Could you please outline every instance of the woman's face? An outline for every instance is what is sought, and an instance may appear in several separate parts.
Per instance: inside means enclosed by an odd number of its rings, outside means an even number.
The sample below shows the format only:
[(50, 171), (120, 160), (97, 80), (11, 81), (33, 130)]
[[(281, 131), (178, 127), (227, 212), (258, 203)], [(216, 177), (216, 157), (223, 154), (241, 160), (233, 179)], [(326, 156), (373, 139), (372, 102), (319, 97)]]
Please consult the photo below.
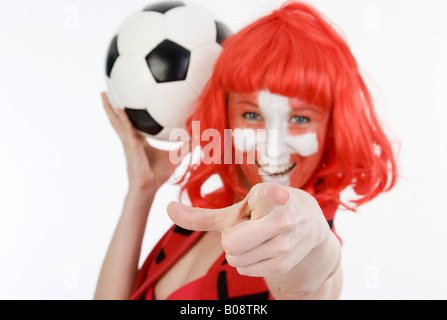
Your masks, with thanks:
[(298, 188), (303, 187), (316, 169), (323, 155), (330, 112), (325, 108), (306, 104), (295, 98), (290, 98), (270, 93), (267, 89), (253, 93), (229, 93), (228, 100), (228, 116), (229, 126), (233, 134), (233, 144), (235, 151), (235, 160), (241, 170), (243, 182), (247, 188), (261, 182), (274, 182)]

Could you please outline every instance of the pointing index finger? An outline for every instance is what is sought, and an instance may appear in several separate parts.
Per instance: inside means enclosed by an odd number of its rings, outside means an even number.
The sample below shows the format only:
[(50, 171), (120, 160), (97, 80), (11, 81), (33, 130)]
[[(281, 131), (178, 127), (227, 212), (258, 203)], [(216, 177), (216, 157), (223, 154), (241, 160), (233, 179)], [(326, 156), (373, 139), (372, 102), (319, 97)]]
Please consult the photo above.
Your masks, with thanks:
[(167, 208), (168, 215), (174, 223), (181, 227), (189, 230), (202, 231), (215, 231), (222, 232), (226, 227), (231, 226), (245, 219), (249, 219), (249, 215), (245, 212), (243, 203), (238, 203), (232, 206), (220, 209), (210, 209), (196, 208), (185, 205), (178, 202), (171, 202)]

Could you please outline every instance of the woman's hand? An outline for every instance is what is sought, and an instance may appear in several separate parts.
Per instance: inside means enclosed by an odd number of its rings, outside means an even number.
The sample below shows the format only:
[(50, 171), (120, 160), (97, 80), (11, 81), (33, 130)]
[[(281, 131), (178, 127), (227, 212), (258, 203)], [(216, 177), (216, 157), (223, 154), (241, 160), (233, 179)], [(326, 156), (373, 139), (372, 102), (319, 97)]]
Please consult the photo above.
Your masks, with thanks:
[(169, 161), (169, 152), (157, 149), (149, 145), (145, 137), (135, 129), (123, 109), (114, 110), (110, 104), (105, 92), (101, 93), (104, 107), (111, 124), (121, 140), (125, 153), (130, 190), (134, 189), (148, 191), (156, 191), (163, 183), (167, 181), (174, 171), (176, 167)]
[(301, 262), (311, 250), (317, 247), (329, 236), (331, 232), (318, 204), (314, 198), (304, 191), (272, 183), (261, 183), (254, 186), (243, 201), (227, 208), (213, 210), (189, 207), (175, 202), (170, 203), (168, 207), (168, 213), (171, 219), (178, 225), (187, 229), (202, 231), (218, 231), (222, 233), (222, 246), (226, 254), (227, 262), (234, 267), (243, 275), (262, 277), (285, 274)]

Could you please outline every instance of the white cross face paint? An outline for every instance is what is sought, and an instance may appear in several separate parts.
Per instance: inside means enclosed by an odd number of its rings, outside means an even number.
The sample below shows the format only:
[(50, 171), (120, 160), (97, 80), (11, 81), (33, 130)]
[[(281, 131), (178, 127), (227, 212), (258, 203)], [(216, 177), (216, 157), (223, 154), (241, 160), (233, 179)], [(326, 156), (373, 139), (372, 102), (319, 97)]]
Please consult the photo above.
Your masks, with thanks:
[(252, 151), (255, 147), (256, 149), (257, 140), (257, 136), (256, 138), (257, 133), (255, 130), (251, 129), (242, 129), (236, 128), (238, 129), (233, 130), (233, 144), (235, 148), (241, 152), (245, 152), (246, 153)]
[(297, 154), (303, 157), (308, 157), (318, 152), (319, 144), (317, 134), (313, 132), (300, 135), (293, 135), (288, 132), (288, 125), (290, 117), (289, 97), (270, 93), (267, 89), (259, 92), (258, 103), (263, 118), (265, 122), (265, 130), (243, 129), (236, 129), (233, 133), (233, 143), (235, 148), (241, 152), (249, 152), (256, 148), (258, 157), (257, 162), (259, 169), (259, 173), (265, 182), (276, 182), (287, 185), (290, 185), (289, 173), (296, 165), (290, 162), (291, 154)]

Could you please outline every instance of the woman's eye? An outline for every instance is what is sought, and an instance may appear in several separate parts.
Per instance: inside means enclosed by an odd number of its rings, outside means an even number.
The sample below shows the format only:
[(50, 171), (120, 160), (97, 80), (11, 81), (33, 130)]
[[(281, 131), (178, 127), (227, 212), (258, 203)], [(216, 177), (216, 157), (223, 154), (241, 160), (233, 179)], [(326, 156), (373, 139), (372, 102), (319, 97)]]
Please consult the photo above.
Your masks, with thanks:
[(241, 116), (244, 118), (250, 120), (260, 120), (263, 118), (260, 115), (254, 112), (246, 112)]
[(301, 124), (309, 123), (311, 121), (310, 118), (302, 116), (292, 116), (290, 120), (292, 123)]

